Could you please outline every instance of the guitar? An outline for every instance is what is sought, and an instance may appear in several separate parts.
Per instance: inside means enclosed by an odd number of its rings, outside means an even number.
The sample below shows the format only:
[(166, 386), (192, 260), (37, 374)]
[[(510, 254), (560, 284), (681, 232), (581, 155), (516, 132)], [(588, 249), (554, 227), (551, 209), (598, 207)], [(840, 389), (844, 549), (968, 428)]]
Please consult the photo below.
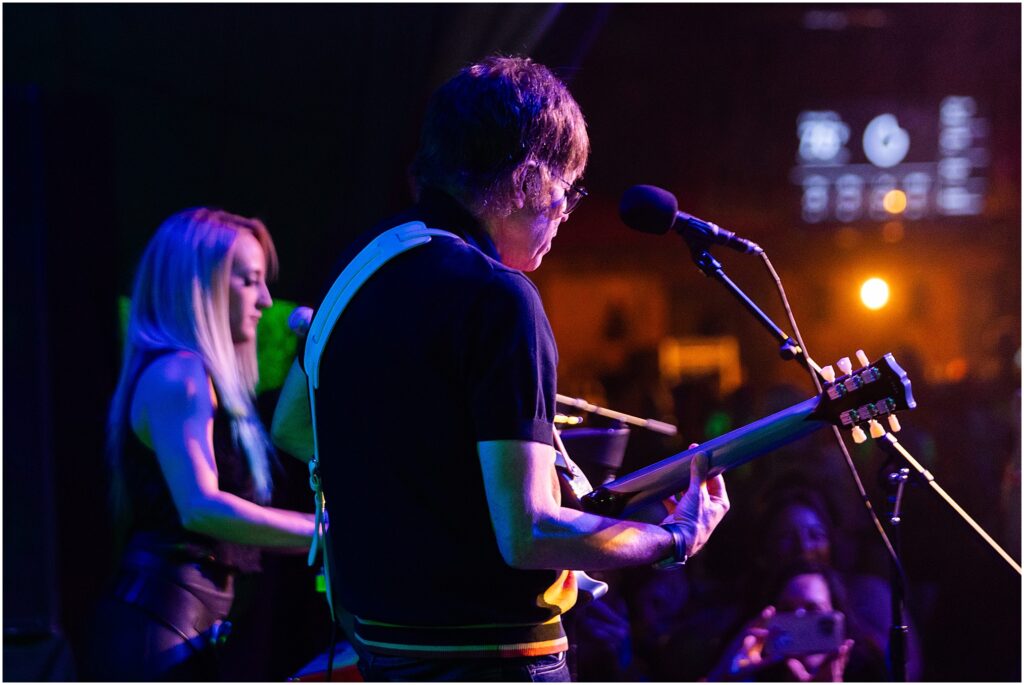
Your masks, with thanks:
[(689, 481), (690, 463), (694, 455), (704, 452), (709, 458), (709, 477), (715, 476), (827, 426), (834, 425), (850, 429), (857, 443), (868, 439), (863, 426), (868, 426), (873, 437), (881, 437), (886, 431), (878, 421), (886, 418), (893, 433), (900, 429), (895, 413), (917, 407), (907, 375), (890, 353), (871, 364), (859, 350), (857, 356), (864, 368), (853, 370), (848, 358), (836, 363), (844, 375), (836, 377), (829, 367), (822, 369), (823, 389), (820, 395), (742, 427), (591, 490), (586, 482), (572, 476), (575, 469), (558, 469), (569, 486), (562, 488), (578, 496), (583, 511), (620, 518), (630, 518), (641, 513), (645, 507), (686, 489)]

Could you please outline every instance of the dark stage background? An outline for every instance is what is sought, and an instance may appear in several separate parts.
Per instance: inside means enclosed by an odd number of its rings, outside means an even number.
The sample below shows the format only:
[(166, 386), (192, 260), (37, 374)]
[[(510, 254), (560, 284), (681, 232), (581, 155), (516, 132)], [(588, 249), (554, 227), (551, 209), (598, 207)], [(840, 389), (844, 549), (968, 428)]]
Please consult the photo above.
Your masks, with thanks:
[[(119, 364), (118, 298), (128, 293), (134, 264), (159, 221), (180, 208), (207, 203), (264, 219), (275, 237), (283, 267), (274, 297), (307, 304), (316, 298), (337, 255), (354, 235), (410, 200), (405, 171), (414, 149), (428, 94), (459, 67), (491, 52), (526, 54), (552, 67), (569, 82), (588, 119), (594, 149), (585, 182), (592, 194), (564, 228), (535, 279), (545, 298), (561, 350), (560, 389), (626, 411), (678, 422), (684, 435), (670, 444), (635, 435), (628, 459), (638, 465), (710, 435), (708, 426), (750, 421), (782, 396), (808, 397), (811, 384), (720, 288), (697, 272), (679, 240), (631, 234), (616, 218), (618, 196), (635, 182), (662, 185), (679, 195), (682, 208), (738, 230), (766, 248), (785, 283), (811, 354), (822, 365), (863, 346), (873, 358), (892, 350), (910, 371), (920, 409), (904, 418), (905, 442), (945, 488), (1020, 560), (1020, 7), (1016, 5), (51, 5), (3, 5), (4, 157), (4, 663), (6, 679), (73, 679), (74, 652), (112, 562), (102, 454), (104, 420)], [(797, 117), (804, 111), (838, 110), (850, 118), (852, 151), (868, 117), (893, 108), (933, 114), (946, 96), (971, 96), (986, 122), (983, 203), (977, 215), (806, 222), (792, 172), (797, 163)], [(912, 487), (906, 502), (904, 541), (913, 615), (924, 647), (924, 678), (931, 680), (1020, 680), (1021, 580), (926, 490)], [(283, 679), (321, 650), (328, 639), (326, 613), (302, 558), (273, 558), (241, 596), (252, 618), (233, 646), (241, 677)], [(734, 504), (730, 520), (693, 573), (732, 575), (746, 563), (741, 543), (751, 494), (784, 469), (808, 464), (840, 506), (849, 568), (885, 574), (879, 543), (869, 533), (843, 465), (826, 441), (815, 440), (738, 470), (729, 481)], [(728, 383), (711, 362), (695, 372), (668, 365), (665, 345), (698, 340), (735, 350)], [(728, 273), (782, 325), (785, 319), (758, 261), (720, 254)], [(870, 313), (855, 301), (860, 279), (881, 273), (894, 285), (891, 307)], [(306, 507), (304, 468), (285, 462), (278, 504)], [(876, 475), (882, 456), (865, 447), (853, 454), (881, 512), (887, 509)], [(268, 411), (275, 401), (272, 389), (260, 397)], [(918, 162), (935, 159), (913, 147)]]

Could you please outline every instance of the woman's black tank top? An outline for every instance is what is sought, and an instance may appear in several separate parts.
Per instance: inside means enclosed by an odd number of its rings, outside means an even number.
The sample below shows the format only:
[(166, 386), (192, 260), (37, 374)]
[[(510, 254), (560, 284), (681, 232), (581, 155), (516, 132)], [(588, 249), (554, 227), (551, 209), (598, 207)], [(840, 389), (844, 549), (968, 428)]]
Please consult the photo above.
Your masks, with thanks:
[[(141, 547), (159, 555), (186, 560), (212, 562), (242, 572), (260, 571), (260, 551), (257, 547), (222, 541), (186, 530), (183, 526), (155, 453), (141, 441), (129, 425), (126, 429), (125, 443), (121, 463), (131, 509), (128, 533), (133, 547)], [(245, 454), (233, 438), (230, 419), (219, 400), (213, 426), (213, 446), (218, 475), (219, 489), (250, 501), (255, 501), (255, 487)], [(163, 350), (154, 354), (142, 368), (140, 375), (155, 359), (176, 350)]]

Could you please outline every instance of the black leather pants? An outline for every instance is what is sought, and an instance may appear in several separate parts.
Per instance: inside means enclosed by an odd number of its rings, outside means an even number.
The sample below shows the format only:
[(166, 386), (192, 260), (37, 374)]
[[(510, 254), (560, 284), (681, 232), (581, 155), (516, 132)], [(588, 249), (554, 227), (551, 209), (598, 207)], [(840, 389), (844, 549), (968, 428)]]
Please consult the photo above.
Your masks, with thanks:
[(82, 667), (82, 679), (121, 681), (188, 680), (218, 680), (217, 647), (226, 637), (231, 625), (225, 622), (233, 600), (233, 575), (218, 566), (201, 562), (178, 560), (131, 548), (126, 554), (114, 589), (99, 605)]

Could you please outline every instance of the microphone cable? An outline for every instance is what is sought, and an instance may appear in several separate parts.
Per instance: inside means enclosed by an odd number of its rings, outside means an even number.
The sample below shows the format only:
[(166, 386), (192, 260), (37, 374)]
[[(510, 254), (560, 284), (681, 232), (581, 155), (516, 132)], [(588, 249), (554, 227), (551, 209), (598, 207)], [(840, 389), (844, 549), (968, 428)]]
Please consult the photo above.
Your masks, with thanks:
[[(892, 564), (898, 574), (901, 585), (901, 596), (905, 595), (906, 579), (900, 559), (873, 506), (846, 445), (839, 428), (833, 424), (831, 427), (838, 446), (844, 458), (858, 494), (884, 546)], [(770, 261), (767, 252), (761, 251), (760, 256), (775, 284), (788, 320), (797, 343), (803, 352), (805, 359), (810, 359), (810, 355), (801, 335), (780, 278)], [(823, 388), (819, 378), (810, 365), (805, 365), (818, 394), (822, 394)]]

